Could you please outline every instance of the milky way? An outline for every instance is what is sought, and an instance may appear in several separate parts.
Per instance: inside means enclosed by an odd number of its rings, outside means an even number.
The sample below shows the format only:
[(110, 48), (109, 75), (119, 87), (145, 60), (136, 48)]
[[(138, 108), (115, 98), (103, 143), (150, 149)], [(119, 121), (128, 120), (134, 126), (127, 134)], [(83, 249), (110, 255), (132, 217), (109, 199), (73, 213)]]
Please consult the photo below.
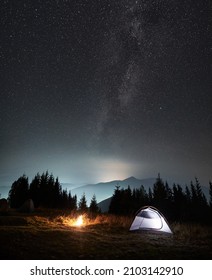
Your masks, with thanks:
[[(141, 178), (156, 176), (158, 172), (167, 177), (182, 181), (192, 180), (196, 175), (206, 184), (211, 178), (212, 151), (211, 146), (212, 134), (210, 129), (212, 122), (211, 107), (212, 103), (211, 90), (211, 4), (207, 1), (195, 1), (151, 0), (89, 1), (85, 0), (73, 1), (5, 1), (1, 5), (1, 40), (0, 44), (1, 76), (2, 85), (0, 122), (1, 126), (0, 148), (1, 158), (0, 185), (9, 184), (24, 172), (31, 176), (47, 169), (66, 182), (93, 182), (105, 178), (110, 179), (133, 175)], [(120, 166), (124, 166), (123, 173)], [(103, 170), (107, 172), (104, 177)]]

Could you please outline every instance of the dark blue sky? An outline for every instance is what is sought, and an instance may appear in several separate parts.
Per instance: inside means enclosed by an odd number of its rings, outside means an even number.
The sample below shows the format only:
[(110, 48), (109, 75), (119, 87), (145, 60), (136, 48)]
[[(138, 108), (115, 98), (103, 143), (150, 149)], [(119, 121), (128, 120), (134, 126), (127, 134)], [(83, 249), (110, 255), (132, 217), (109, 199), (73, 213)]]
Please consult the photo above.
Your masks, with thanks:
[(212, 178), (212, 140), (211, 51), (211, 1), (138, 0), (102, 1), (98, 0), (17, 1), (3, 0), (1, 4), (0, 19), (1, 102), (0, 121), (0, 185), (10, 184), (24, 173), (30, 177), (47, 169), (59, 178), (61, 182), (86, 183), (125, 178), (133, 175), (139, 178), (154, 177), (160, 172), (163, 178), (187, 183), (196, 176), (206, 185)]

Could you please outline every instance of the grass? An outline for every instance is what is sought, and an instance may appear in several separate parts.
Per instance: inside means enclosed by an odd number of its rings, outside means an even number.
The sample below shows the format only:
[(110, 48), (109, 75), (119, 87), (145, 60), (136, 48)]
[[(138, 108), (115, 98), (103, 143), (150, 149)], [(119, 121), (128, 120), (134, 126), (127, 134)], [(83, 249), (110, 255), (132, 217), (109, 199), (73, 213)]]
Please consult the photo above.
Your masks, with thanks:
[(66, 212), (41, 209), (32, 214), (28, 214), (12, 212), (5, 216), (0, 216), (0, 259), (100, 259), (212, 259), (212, 228), (208, 226), (203, 226), (196, 224), (182, 224), (176, 223), (171, 225), (174, 235), (166, 235), (143, 232), (129, 232), (129, 228), (132, 222), (132, 217), (119, 217), (111, 215), (99, 215), (94, 218), (88, 216), (84, 216), (85, 226), (78, 227), (73, 225), (78, 215), (76, 213), (71, 215)]

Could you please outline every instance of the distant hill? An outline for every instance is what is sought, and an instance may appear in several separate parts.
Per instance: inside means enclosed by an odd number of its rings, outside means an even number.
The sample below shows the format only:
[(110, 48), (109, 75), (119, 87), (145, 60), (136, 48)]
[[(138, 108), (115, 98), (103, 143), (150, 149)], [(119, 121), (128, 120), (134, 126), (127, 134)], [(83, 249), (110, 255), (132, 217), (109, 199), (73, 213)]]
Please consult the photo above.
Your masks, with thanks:
[[(78, 200), (78, 202), (84, 192), (85, 193), (88, 205), (89, 204), (91, 199), (94, 194), (96, 195), (97, 202), (99, 202), (103, 200), (112, 196), (115, 188), (118, 184), (121, 188), (127, 188), (129, 184), (130, 188), (137, 188), (143, 185), (148, 188), (152, 186), (155, 182), (155, 178), (145, 179), (141, 180), (134, 177), (130, 177), (124, 180), (115, 180), (108, 182), (102, 182), (95, 184), (89, 184), (81, 186), (77, 186), (73, 184), (69, 183), (63, 183), (61, 184), (63, 189), (68, 189), (66, 190), (71, 191), (71, 195), (77, 195)], [(7, 186), (0, 186), (0, 190), (1, 198), (7, 198), (11, 187)]]
[(77, 195), (78, 200), (80, 199), (84, 192), (87, 200), (88, 205), (89, 204), (91, 199), (94, 194), (96, 195), (97, 202), (100, 202), (112, 196), (114, 192), (114, 190), (116, 186), (120, 186), (122, 188), (126, 188), (129, 186), (132, 188), (138, 188), (142, 185), (148, 190), (149, 187), (152, 187), (155, 182), (156, 178), (142, 179), (138, 179), (134, 177), (130, 177), (124, 180), (115, 180), (108, 182), (103, 182), (95, 184), (90, 184), (86, 185), (76, 188), (72, 189), (71, 192), (72, 195)]
[(98, 207), (100, 208), (102, 213), (108, 212), (112, 197), (112, 196), (98, 203)]
[[(131, 177), (121, 182), (130, 182), (130, 181), (135, 183), (143, 181), (141, 182), (143, 182), (142, 186), (143, 185), (147, 192), (148, 192), (149, 187), (152, 188), (154, 184), (156, 179), (151, 179), (141, 180)], [(110, 197), (105, 199), (99, 202), (98, 205), (101, 210), (103, 213), (108, 212), (110, 204), (112, 197), (112, 196)], [(209, 189), (208, 187), (202, 186), (202, 190), (207, 200), (209, 201)], [(131, 185), (129, 184), (131, 188), (131, 189), (136, 188), (136, 186), (132, 184)], [(184, 192), (186, 187), (186, 186), (181, 185), (183, 190)], [(170, 183), (169, 186), (171, 189), (173, 186), (173, 184)], [(147, 183), (151, 183), (150, 185)], [(120, 186), (122, 185), (120, 184), (119, 184)], [(190, 185), (187, 186), (190, 187)], [(152, 182), (150, 181), (153, 180)], [(146, 186), (145, 184), (146, 182)]]
[[(157, 178), (138, 179), (134, 177), (130, 177), (123, 180), (115, 180), (107, 182), (102, 182), (95, 184), (89, 184), (81, 186), (77, 186), (73, 184), (69, 183), (61, 184), (63, 189), (68, 189), (66, 190), (71, 191), (71, 195), (77, 195), (78, 202), (80, 199), (84, 192), (86, 196), (87, 204), (89, 205), (92, 197), (95, 193), (97, 201), (101, 206), (102, 210), (105, 209), (110, 205), (107, 199), (111, 198), (117, 185), (122, 188), (126, 188), (130, 185), (131, 189), (135, 188), (139, 188), (142, 184), (147, 192), (149, 188), (152, 188)], [(10, 190), (11, 186), (0, 186), (0, 194), (1, 194), (0, 198), (8, 198), (8, 194)], [(209, 202), (209, 186), (202, 186), (202, 190), (206, 197)], [(170, 187), (172, 188), (173, 182), (168, 181)], [(185, 189), (185, 185), (181, 184), (184, 191)], [(190, 184), (187, 185), (190, 187)], [(108, 206), (106, 207), (107, 203)]]

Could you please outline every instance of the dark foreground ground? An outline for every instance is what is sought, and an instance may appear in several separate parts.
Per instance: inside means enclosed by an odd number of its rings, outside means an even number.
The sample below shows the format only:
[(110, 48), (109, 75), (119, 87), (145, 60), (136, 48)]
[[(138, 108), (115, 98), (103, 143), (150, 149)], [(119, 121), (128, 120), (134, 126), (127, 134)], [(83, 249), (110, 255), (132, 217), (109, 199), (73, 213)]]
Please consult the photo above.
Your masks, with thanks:
[(131, 219), (127, 218), (108, 217), (108, 216), (99, 218), (95, 224), (89, 225), (79, 228), (67, 226), (61, 216), (53, 216), (46, 213), (22, 214), (13, 212), (8, 215), (0, 216), (0, 259), (56, 259), (60, 260), (65, 259), (160, 259), (212, 259), (212, 227), (197, 225), (185, 225), (175, 224), (171, 225), (174, 234), (171, 236), (143, 233), (145, 232), (135, 233), (129, 232)]

